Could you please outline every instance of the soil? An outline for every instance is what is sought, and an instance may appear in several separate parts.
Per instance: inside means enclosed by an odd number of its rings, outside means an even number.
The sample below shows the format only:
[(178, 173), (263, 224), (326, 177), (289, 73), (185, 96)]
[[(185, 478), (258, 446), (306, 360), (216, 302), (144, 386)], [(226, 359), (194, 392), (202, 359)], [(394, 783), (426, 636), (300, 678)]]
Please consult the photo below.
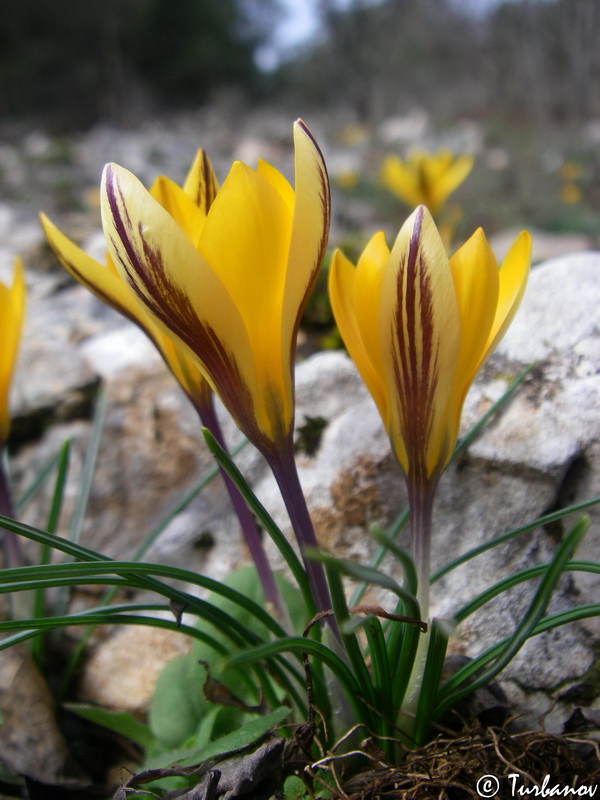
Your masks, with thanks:
[[(508, 798), (526, 795), (541, 796), (593, 796), (596, 783), (600, 778), (600, 755), (597, 744), (586, 740), (537, 732), (510, 734), (505, 728), (491, 728), (473, 731), (457, 738), (439, 737), (422, 749), (409, 753), (401, 767), (358, 775), (347, 782), (339, 797), (348, 800), (454, 800), (465, 798)], [(570, 793), (565, 791), (565, 786), (576, 790)]]

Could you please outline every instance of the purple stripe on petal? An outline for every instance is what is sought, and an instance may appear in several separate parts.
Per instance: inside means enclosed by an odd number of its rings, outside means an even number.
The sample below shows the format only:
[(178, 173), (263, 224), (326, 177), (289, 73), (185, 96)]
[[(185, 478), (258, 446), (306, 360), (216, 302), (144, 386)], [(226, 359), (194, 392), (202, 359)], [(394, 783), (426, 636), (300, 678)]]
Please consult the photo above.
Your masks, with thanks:
[(398, 344), (398, 359), (394, 364), (395, 382), (398, 395), (401, 424), (401, 434), (406, 448), (411, 481), (427, 481), (427, 452), (433, 425), (434, 402), (438, 380), (438, 352), (435, 336), (433, 301), (431, 282), (420, 244), (423, 210), (418, 209), (406, 259), (398, 269), (396, 311), (392, 323), (392, 333)]
[(218, 187), (211, 162), (203, 150), (202, 157), (202, 172), (203, 176), (202, 197), (199, 197), (197, 202), (200, 208), (207, 214), (218, 193)]
[[(154, 246), (145, 238), (142, 224), (138, 223), (136, 231), (127, 212), (117, 180), (109, 166), (106, 177), (107, 196), (116, 232), (122, 247), (113, 241), (113, 246), (128, 279), (128, 283), (147, 308), (154, 314), (195, 353), (224, 403), (248, 438), (257, 446), (264, 446), (265, 437), (255, 418), (253, 397), (241, 374), (233, 354), (229, 352), (212, 327), (199, 318), (186, 293), (169, 279), (160, 248)], [(120, 256), (123, 249), (126, 255), (125, 259)]]

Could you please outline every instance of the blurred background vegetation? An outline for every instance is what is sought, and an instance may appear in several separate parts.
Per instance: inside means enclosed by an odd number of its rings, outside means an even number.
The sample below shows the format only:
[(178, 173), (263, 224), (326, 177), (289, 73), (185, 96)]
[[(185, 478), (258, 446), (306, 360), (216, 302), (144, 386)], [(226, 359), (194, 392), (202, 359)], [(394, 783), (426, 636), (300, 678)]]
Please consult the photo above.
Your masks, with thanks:
[[(37, 126), (56, 136), (85, 131), (100, 122), (133, 128), (144, 118), (207, 105), (225, 92), (233, 93), (242, 108), (275, 107), (293, 117), (315, 112), (344, 122), (339, 142), (341, 150), (360, 146), (362, 136), (393, 118), (427, 115), (427, 132), (448, 130), (466, 120), (478, 126), (485, 143), (485, 153), (459, 196), (463, 208), (477, 206), (477, 223), (497, 229), (519, 220), (557, 231), (576, 230), (598, 237), (600, 221), (600, 0), (345, 0), (312, 0), (317, 22), (315, 35), (279, 56), (266, 70), (263, 52), (277, 47), (276, 32), (290, 0), (17, 0), (0, 0), (0, 116), (17, 131)], [(371, 181), (350, 180), (354, 194), (372, 202), (381, 197)], [(386, 147), (372, 153), (372, 177)], [(395, 149), (402, 155), (402, 135)], [(424, 137), (425, 148), (437, 145)], [(474, 221), (466, 214), (465, 227)]]
[(280, 0), (119, 0), (0, 0), (0, 113), (15, 117), (35, 116), (64, 129), (82, 128), (103, 119), (126, 123), (139, 110), (194, 106), (208, 101), (217, 89), (234, 85), (254, 99), (350, 108), (362, 119), (372, 121), (414, 104), (431, 107), (442, 120), (463, 116), (540, 124), (578, 122), (600, 114), (600, 4), (595, 0), (510, 0), (506, 2), (445, 0), (355, 0), (342, 4), (333, 0), (318, 0), (314, 10), (319, 16), (318, 33), (267, 74), (258, 67), (255, 55), (272, 38), (285, 10)]

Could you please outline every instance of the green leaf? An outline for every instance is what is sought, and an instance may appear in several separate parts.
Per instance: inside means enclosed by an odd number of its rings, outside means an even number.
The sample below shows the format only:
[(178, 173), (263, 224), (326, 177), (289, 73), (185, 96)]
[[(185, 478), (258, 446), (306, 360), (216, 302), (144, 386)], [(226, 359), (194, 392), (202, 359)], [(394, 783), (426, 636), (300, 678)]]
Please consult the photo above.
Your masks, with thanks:
[(405, 606), (408, 614), (416, 620), (420, 620), (420, 611), (417, 599), (388, 575), (372, 567), (360, 564), (356, 562), (338, 558), (322, 551), (307, 547), (304, 552), (307, 557), (322, 562), (330, 569), (334, 569), (343, 574), (366, 583), (378, 586), (391, 592), (397, 596)]
[(125, 736), (145, 749), (152, 747), (155, 743), (155, 739), (149, 727), (140, 722), (137, 718), (127, 712), (113, 712), (103, 708), (80, 703), (63, 703), (66, 709), (83, 718)]
[(433, 619), (431, 624), (429, 645), (422, 680), (422, 685), (417, 708), (413, 733), (415, 742), (418, 746), (425, 743), (429, 734), (432, 715), (444, 664), (448, 639), (448, 626), (441, 620)]
[[(26, 488), (21, 496), (14, 502), (14, 509), (17, 516), (21, 516), (31, 502), (39, 492), (61, 458), (62, 451), (62, 447), (61, 450), (54, 454), (46, 464), (34, 478), (31, 484)], [(70, 439), (68, 441), (70, 446)]]
[(373, 526), (372, 533), (374, 539), (383, 547), (391, 552), (399, 562), (403, 570), (404, 574), (406, 588), (409, 593), (416, 596), (417, 592), (417, 574), (413, 558), (408, 551), (401, 547), (379, 526)]
[[(453, 619), (459, 624), (470, 615), (497, 596), (520, 583), (542, 576), (547, 570), (550, 564), (541, 564), (528, 567), (502, 580), (485, 590), (456, 612)], [(600, 574), (600, 564), (588, 561), (568, 561), (564, 568), (564, 572), (579, 571)]]
[(177, 750), (154, 758), (146, 765), (148, 769), (167, 767), (177, 763), (180, 767), (193, 766), (209, 760), (219, 759), (243, 751), (263, 738), (274, 728), (284, 722), (290, 714), (290, 709), (282, 707), (268, 714), (249, 720), (237, 730), (218, 739), (206, 746), (196, 749)]
[(468, 432), (459, 440), (453, 452), (452, 460), (463, 450), (467, 448), (470, 444), (478, 435), (495, 413), (505, 405), (536, 365), (537, 361), (530, 363), (510, 384), (502, 395), (488, 410)]
[(203, 716), (211, 706), (204, 697), (202, 689), (206, 676), (206, 670), (199, 664), (195, 655), (184, 655), (173, 658), (164, 666), (159, 675), (151, 702), (149, 719), (151, 732), (162, 745), (175, 748), (181, 746), (198, 728)]
[(582, 517), (571, 529), (559, 545), (553, 558), (540, 581), (532, 600), (516, 629), (497, 654), (492, 664), (467, 686), (459, 687), (467, 677), (466, 671), (460, 670), (440, 689), (435, 716), (438, 719), (458, 702), (481, 686), (490, 682), (513, 658), (528, 638), (532, 636), (543, 615), (554, 590), (570, 558), (582, 540), (589, 526), (589, 517)]
[(231, 479), (250, 508), (258, 518), (286, 562), (295, 579), (302, 594), (309, 616), (315, 613), (314, 602), (306, 573), (294, 550), (272, 518), (253, 492), (251, 488), (227, 452), (221, 447), (212, 434), (207, 428), (203, 428), (202, 432), (207, 445), (219, 464)]
[(435, 583), (452, 570), (481, 554), (521, 534), (549, 524), (563, 518), (568, 515), (573, 514), (600, 503), (600, 496), (578, 503), (538, 518), (530, 523), (505, 533), (469, 551), (450, 562), (431, 576), (431, 584)]

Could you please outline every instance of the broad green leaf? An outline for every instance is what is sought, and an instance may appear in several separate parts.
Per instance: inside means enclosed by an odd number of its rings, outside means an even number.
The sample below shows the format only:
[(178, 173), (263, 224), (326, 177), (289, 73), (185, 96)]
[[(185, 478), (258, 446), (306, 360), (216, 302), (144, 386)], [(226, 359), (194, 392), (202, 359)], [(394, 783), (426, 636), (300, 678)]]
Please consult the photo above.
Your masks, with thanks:
[(164, 666), (159, 675), (151, 702), (149, 722), (151, 731), (161, 745), (172, 747), (179, 747), (197, 731), (203, 716), (210, 709), (210, 705), (204, 697), (202, 689), (206, 676), (206, 671), (198, 662), (194, 655), (184, 655), (173, 658)]

